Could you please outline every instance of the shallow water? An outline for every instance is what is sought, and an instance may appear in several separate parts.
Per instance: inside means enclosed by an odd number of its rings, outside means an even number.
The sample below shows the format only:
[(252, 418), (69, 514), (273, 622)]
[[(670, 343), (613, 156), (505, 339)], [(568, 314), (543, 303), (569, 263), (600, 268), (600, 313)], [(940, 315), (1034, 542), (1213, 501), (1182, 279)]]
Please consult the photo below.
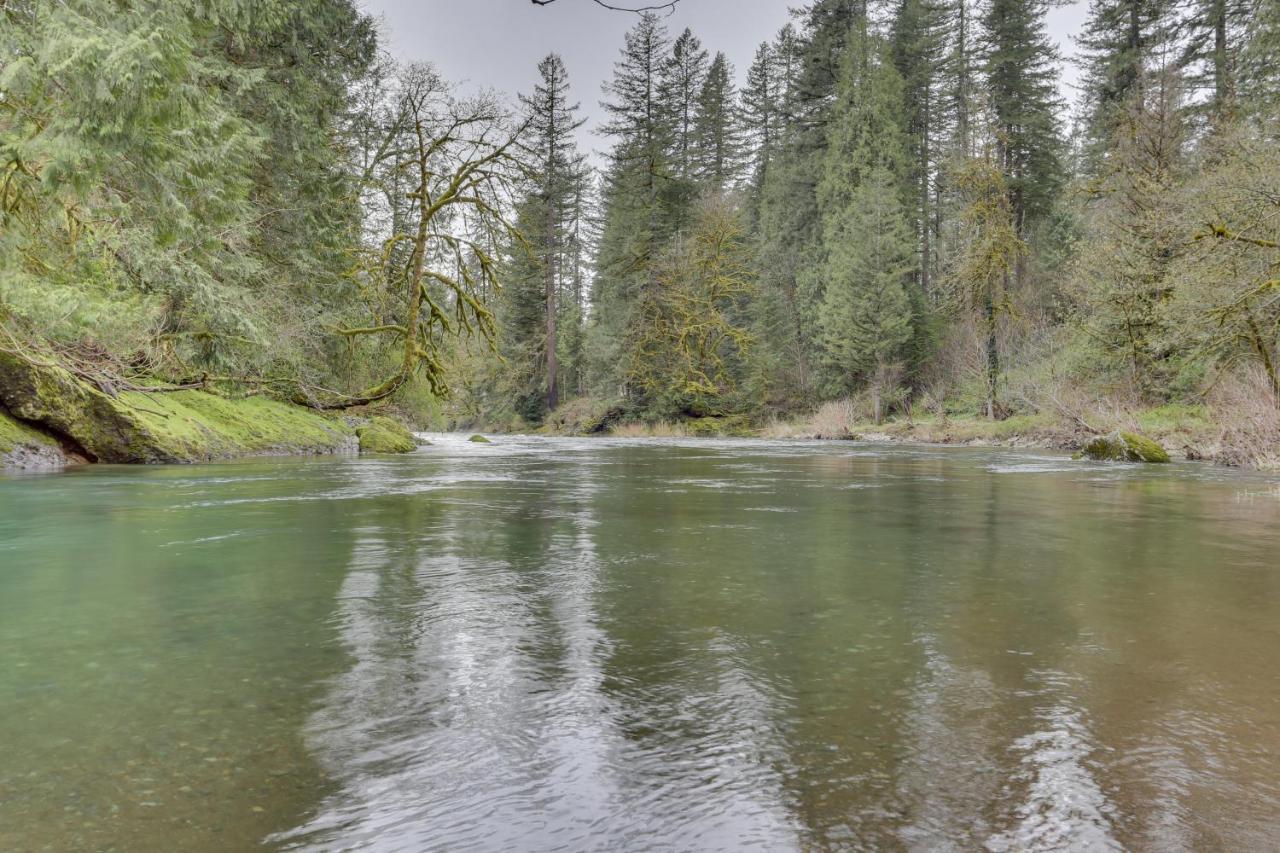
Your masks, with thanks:
[(54, 477), (0, 479), (0, 850), (357, 850), (1268, 849), (1280, 833), (1280, 480), (1193, 466), (1106, 466), (1011, 451), (805, 443), (500, 439), (487, 447), (452, 438), (404, 458), (269, 460), (185, 468), (89, 468)]

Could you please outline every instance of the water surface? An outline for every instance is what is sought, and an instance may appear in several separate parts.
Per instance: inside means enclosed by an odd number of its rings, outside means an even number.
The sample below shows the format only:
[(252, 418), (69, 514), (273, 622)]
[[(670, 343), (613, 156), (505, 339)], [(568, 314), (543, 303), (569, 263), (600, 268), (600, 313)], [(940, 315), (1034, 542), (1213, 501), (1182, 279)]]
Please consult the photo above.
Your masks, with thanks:
[(0, 479), (0, 850), (359, 850), (1270, 849), (1280, 833), (1280, 481), (1186, 464), (1159, 468), (1073, 462), (1057, 454), (809, 443), (501, 439), (487, 447), (447, 437), (409, 457), (258, 461), (183, 468), (89, 468), (54, 477)]

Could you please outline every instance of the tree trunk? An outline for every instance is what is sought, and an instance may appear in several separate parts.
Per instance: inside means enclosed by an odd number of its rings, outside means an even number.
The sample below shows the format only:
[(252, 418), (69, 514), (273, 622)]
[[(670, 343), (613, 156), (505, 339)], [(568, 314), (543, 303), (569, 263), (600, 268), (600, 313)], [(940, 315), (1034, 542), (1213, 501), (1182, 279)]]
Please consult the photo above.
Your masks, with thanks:
[(549, 412), (554, 411), (559, 404), (557, 336), (557, 279), (556, 275), (557, 227), (556, 195), (558, 191), (556, 171), (557, 113), (556, 93), (554, 87), (549, 87), (550, 102), (548, 112), (549, 121), (546, 179), (547, 220), (544, 247), (546, 332), (547, 394), (547, 407)]
[(1215, 110), (1220, 114), (1224, 111), (1232, 96), (1228, 60), (1227, 9), (1225, 0), (1213, 0), (1212, 9), (1214, 36), (1214, 50), (1213, 59), (1215, 90)]
[(988, 290), (984, 307), (985, 323), (987, 336), (986, 345), (986, 380), (987, 390), (986, 413), (989, 420), (997, 420), (999, 415), (997, 396), (1000, 365), (999, 360), (995, 304), (993, 294)]

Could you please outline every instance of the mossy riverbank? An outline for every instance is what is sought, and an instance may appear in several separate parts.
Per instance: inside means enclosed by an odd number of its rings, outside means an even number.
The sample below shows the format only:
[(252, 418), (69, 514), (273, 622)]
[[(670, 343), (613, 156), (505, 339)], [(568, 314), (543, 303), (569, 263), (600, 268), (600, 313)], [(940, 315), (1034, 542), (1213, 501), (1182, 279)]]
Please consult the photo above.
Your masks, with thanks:
[(94, 387), (58, 366), (35, 364), (0, 353), (0, 469), (54, 469), (76, 463), (195, 463), (249, 456), (346, 454), (359, 452), (404, 453), (417, 447), (412, 433), (391, 418), (327, 414), (260, 396), (225, 397), (197, 389), (158, 393), (124, 391), (113, 394)]

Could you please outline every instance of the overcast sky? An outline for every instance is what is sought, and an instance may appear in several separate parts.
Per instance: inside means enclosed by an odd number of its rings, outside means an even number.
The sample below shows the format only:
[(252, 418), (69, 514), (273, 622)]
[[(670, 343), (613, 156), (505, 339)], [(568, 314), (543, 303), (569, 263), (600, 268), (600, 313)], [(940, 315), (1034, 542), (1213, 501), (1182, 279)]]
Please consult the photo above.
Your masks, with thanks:
[[(589, 121), (581, 142), (588, 151), (602, 150), (607, 144), (590, 132), (600, 117), (601, 83), (610, 77), (626, 31), (634, 22), (634, 15), (602, 9), (590, 0), (561, 0), (542, 8), (526, 0), (360, 0), (365, 10), (382, 19), (384, 41), (399, 60), (433, 62), (446, 77), (470, 87), (496, 89), (509, 95), (530, 90), (537, 76), (536, 65), (547, 53), (557, 52), (565, 59), (574, 93)], [(683, 0), (665, 22), (673, 36), (689, 26), (712, 53), (723, 50), (737, 69), (740, 84), (759, 43), (770, 39), (789, 19), (788, 7), (802, 4), (803, 0)], [(1083, 21), (1088, 0), (1078, 0), (1050, 13), (1050, 33), (1068, 56), (1073, 49), (1070, 39)], [(1075, 79), (1067, 68), (1064, 88)], [(1064, 94), (1074, 99), (1074, 93), (1064, 89)]]

